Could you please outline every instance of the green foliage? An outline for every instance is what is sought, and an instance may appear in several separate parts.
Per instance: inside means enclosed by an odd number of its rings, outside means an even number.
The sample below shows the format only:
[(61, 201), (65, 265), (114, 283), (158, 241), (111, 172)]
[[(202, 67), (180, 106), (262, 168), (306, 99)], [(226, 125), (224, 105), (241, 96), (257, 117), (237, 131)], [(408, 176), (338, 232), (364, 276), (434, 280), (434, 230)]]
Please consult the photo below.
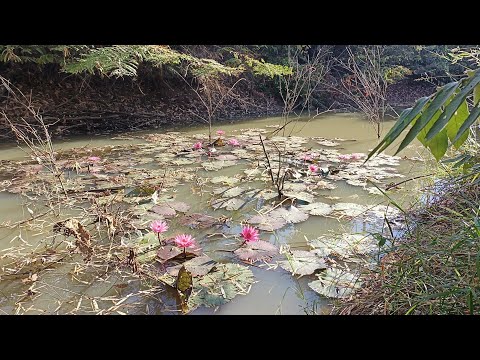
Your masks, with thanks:
[(429, 97), (419, 99), (413, 108), (406, 109), (401, 114), (397, 122), (377, 146), (368, 156), (367, 160), (377, 153), (381, 152), (391, 145), (409, 125), (413, 125), (398, 148), (396, 154), (412, 142), (416, 136), (424, 146), (428, 147), (438, 161), (446, 152), (450, 141), (458, 149), (469, 136), (469, 128), (478, 118), (480, 114), (480, 107), (476, 103), (471, 112), (468, 111), (467, 97), (480, 89), (480, 70), (470, 73), (468, 77), (456, 82), (452, 82), (442, 87), (434, 94)]
[(390, 84), (394, 83), (402, 79), (406, 76), (412, 74), (411, 70), (401, 65), (397, 65), (395, 66), (389, 67), (385, 70), (384, 75), (385, 80)]
[(273, 78), (277, 76), (291, 75), (294, 72), (290, 66), (273, 64), (266, 62), (262, 59), (258, 60), (248, 56), (245, 56), (245, 60), (246, 64), (250, 67), (255, 75), (268, 76), (266, 77)]
[(85, 45), (0, 45), (0, 60), (4, 62), (29, 63), (35, 63), (39, 65), (44, 65), (50, 63), (65, 63), (66, 60), (79, 53), (88, 50), (89, 46)]
[(417, 78), (420, 77), (426, 77), (440, 84), (444, 84), (453, 76), (457, 76), (461, 75), (464, 69), (458, 64), (452, 63), (448, 55), (453, 46), (441, 45), (393, 45), (385, 47), (384, 60), (386, 66), (394, 66), (399, 65), (407, 69), (411, 70), (413, 76)]
[(239, 72), (238, 70), (221, 64), (211, 59), (202, 59), (175, 51), (166, 46), (152, 45), (114, 45), (114, 46), (92, 49), (87, 53), (82, 55), (80, 59), (75, 59), (70, 62), (64, 67), (64, 71), (74, 74), (82, 72), (87, 72), (93, 74), (97, 72), (103, 75), (121, 77), (126, 76), (137, 77), (137, 70), (140, 63), (147, 63), (155, 67), (160, 68), (164, 65), (180, 65), (185, 61), (189, 67), (190, 72), (196, 76), (214, 76), (220, 74), (224, 74), (231, 75)]
[(4, 62), (23, 63), (31, 62), (40, 65), (51, 63), (59, 63), (62, 71), (71, 74), (85, 73), (117, 77), (136, 77), (141, 62), (156, 68), (170, 67), (183, 72), (187, 71), (191, 75), (198, 78), (213, 78), (221, 76), (237, 76), (248, 70), (255, 75), (264, 76), (271, 78), (288, 74), (292, 71), (288, 66), (278, 65), (266, 62), (262, 59), (258, 60), (252, 56), (239, 53), (233, 50), (229, 50), (234, 56), (223, 64), (213, 59), (197, 57), (187, 53), (175, 50), (168, 46), (160, 45), (119, 45), (103, 46), (81, 45), (0, 45), (0, 60)]

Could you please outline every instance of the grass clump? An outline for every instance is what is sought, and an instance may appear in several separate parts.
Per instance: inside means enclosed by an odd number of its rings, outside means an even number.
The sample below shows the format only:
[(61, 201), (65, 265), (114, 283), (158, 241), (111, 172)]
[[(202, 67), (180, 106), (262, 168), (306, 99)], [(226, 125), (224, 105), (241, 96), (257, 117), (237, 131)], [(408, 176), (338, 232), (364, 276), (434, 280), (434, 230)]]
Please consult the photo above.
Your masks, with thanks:
[(368, 275), (363, 287), (354, 297), (335, 305), (333, 313), (342, 314), (480, 314), (480, 291), (480, 252), (479, 185), (466, 179), (461, 180), (457, 177), (445, 180), (427, 189), (426, 204), (408, 213), (407, 230), (401, 240), (396, 242), (394, 250), (383, 257), (377, 269)]

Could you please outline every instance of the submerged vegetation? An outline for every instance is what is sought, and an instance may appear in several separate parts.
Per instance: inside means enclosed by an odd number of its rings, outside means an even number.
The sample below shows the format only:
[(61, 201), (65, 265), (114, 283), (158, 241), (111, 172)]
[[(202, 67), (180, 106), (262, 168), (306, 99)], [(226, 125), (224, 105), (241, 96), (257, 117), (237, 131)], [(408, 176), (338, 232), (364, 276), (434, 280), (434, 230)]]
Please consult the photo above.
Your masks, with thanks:
[[(6, 46), (0, 48), (6, 76), (0, 75), (3, 102), (2, 119), (26, 155), (22, 158), (0, 160), (0, 196), (25, 211), (21, 217), (10, 216), (0, 223), (0, 312), (8, 314), (40, 313), (63, 314), (147, 314), (176, 312), (185, 314), (211, 307), (215, 313), (242, 294), (246, 298), (282, 278), (293, 286), (305, 313), (325, 313), (331, 305), (336, 314), (409, 314), (478, 313), (478, 235), (478, 148), (475, 125), (479, 114), (480, 72), (472, 68), (460, 78), (451, 71), (457, 66), (478, 65), (476, 48), (436, 48), (434, 59), (449, 66), (442, 69), (453, 82), (435, 81), (442, 86), (403, 111), (380, 142), (387, 109), (396, 112), (387, 95), (396, 84), (425, 76), (406, 54), (425, 51), (427, 47), (349, 46), (230, 46), (216, 47), (152, 45), (70, 46)], [(190, 131), (169, 130), (125, 133), (111, 137), (107, 145), (60, 148), (54, 145), (51, 132), (62, 120), (56, 112), (42, 110), (32, 95), (13, 81), (21, 68), (46, 77), (70, 76), (83, 82), (126, 80), (142, 89), (146, 77), (158, 77), (161, 86), (185, 87), (194, 104), (183, 109), (207, 127)], [(359, 110), (375, 127), (370, 142), (347, 137), (321, 136), (311, 130), (341, 101)], [(277, 101), (278, 122), (230, 130), (215, 123), (234, 104), (251, 107), (248, 93), (267, 94)], [(446, 155), (450, 158), (435, 164), (420, 152), (420, 143), (439, 161)], [(394, 155), (383, 153), (408, 130)], [(419, 181), (430, 185), (417, 194)], [(132, 117), (153, 115), (136, 110)], [(334, 102), (326, 100), (325, 94), (338, 96)], [(410, 151), (402, 157), (396, 155), (401, 150)]]

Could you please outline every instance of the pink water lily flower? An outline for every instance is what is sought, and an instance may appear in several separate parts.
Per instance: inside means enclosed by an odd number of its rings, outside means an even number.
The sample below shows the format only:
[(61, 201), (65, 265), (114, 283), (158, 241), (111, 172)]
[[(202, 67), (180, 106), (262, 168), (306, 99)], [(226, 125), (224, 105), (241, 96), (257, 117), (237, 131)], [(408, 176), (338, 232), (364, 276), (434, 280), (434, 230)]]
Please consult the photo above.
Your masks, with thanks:
[(300, 158), (305, 161), (309, 161), (313, 159), (312, 158), (310, 155), (306, 154), (305, 154)]
[(318, 166), (317, 166), (313, 164), (311, 164), (310, 166), (309, 164), (309, 169), (312, 173), (316, 173), (318, 170)]
[(244, 242), (255, 242), (259, 240), (259, 232), (256, 228), (249, 226), (244, 226), (240, 235), (244, 240)]
[(220, 136), (225, 135), (225, 131), (221, 130), (217, 130), (216, 133), (216, 134)]
[(240, 146), (240, 144), (238, 140), (233, 138), (229, 140), (228, 143), (229, 145), (236, 146)]
[(91, 156), (87, 158), (89, 159), (88, 160), (95, 163), (95, 162), (99, 162), (101, 159), (100, 157), (96, 156)]
[(174, 239), (175, 242), (177, 246), (185, 248), (190, 248), (195, 247), (195, 237), (194, 239), (191, 235), (185, 234), (180, 234), (182, 235), (177, 235)]
[(195, 150), (199, 150), (202, 149), (203, 145), (202, 142), (198, 142), (194, 144), (193, 147)]
[(153, 232), (158, 234), (161, 233), (165, 232), (169, 229), (168, 225), (165, 221), (157, 220), (151, 223), (150, 227)]
[(351, 159), (350, 155), (346, 154), (341, 154), (337, 157), (341, 160), (345, 160), (343, 161), (349, 160)]
[(166, 232), (168, 229), (169, 228), (167, 223), (165, 221), (157, 220), (155, 221), (154, 221), (150, 224), (150, 228), (153, 232), (157, 234), (160, 245), (165, 245), (164, 241), (161, 238), (161, 233)]

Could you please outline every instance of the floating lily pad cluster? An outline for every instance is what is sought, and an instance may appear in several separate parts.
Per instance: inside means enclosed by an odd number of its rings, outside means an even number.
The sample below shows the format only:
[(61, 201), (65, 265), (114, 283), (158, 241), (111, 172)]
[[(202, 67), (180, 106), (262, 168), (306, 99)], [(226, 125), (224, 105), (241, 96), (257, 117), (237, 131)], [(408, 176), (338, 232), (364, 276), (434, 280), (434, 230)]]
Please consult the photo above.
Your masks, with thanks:
[[(346, 297), (359, 286), (358, 275), (335, 266), (335, 260), (350, 261), (371, 255), (378, 249), (373, 238), (357, 234), (343, 234), (339, 236), (321, 236), (308, 242), (312, 250), (290, 250), (281, 254), (278, 248), (267, 240), (249, 241), (240, 245), (239, 239), (225, 228), (247, 223), (264, 232), (274, 232), (288, 225), (302, 223), (310, 218), (329, 217), (346, 220), (357, 217), (372, 224), (381, 225), (385, 218), (393, 222), (398, 221), (398, 211), (393, 207), (376, 206), (372, 207), (344, 201), (335, 202), (330, 192), (342, 183), (361, 188), (369, 193), (378, 194), (376, 188), (367, 186), (367, 180), (379, 184), (389, 179), (403, 177), (396, 170), (401, 158), (381, 154), (364, 164), (365, 154), (341, 154), (341, 143), (355, 140), (275, 136), (267, 138), (268, 129), (252, 128), (240, 132), (233, 138), (221, 135), (209, 145), (206, 134), (189, 135), (179, 132), (131, 136), (138, 143), (110, 145), (93, 149), (85, 148), (65, 150), (57, 152), (58, 164), (64, 171), (63, 185), (68, 195), (84, 206), (87, 200), (102, 206), (116, 204), (129, 214), (130, 223), (120, 233), (122, 245), (133, 253), (132, 257), (139, 265), (156, 263), (162, 269), (157, 279), (181, 291), (188, 312), (202, 305), (215, 307), (226, 303), (239, 294), (246, 295), (254, 282), (253, 274), (246, 264), (277, 261), (279, 266), (294, 275), (303, 276), (318, 274), (318, 279), (309, 284), (312, 289), (327, 297)], [(45, 186), (58, 186), (57, 179), (36, 160), (0, 161), (0, 191), (33, 195), (41, 195), (40, 189)], [(171, 235), (163, 237), (151, 231), (151, 224), (156, 221), (167, 221), (172, 233), (183, 227), (196, 234), (199, 243), (192, 247), (179, 248)], [(227, 238), (223, 243), (237, 244), (227, 250), (233, 263), (215, 261), (207, 255), (202, 247), (217, 233)], [(182, 186), (202, 194), (179, 202), (175, 192)], [(281, 199), (271, 183), (271, 173), (284, 178)], [(179, 274), (187, 274), (191, 281), (188, 297), (183, 288), (179, 289)], [(205, 212), (193, 207), (196, 201), (200, 201)], [(269, 156), (269, 162), (265, 157), (260, 135)], [(235, 169), (235, 174), (223, 172), (227, 168)], [(214, 216), (207, 214), (207, 208)]]

